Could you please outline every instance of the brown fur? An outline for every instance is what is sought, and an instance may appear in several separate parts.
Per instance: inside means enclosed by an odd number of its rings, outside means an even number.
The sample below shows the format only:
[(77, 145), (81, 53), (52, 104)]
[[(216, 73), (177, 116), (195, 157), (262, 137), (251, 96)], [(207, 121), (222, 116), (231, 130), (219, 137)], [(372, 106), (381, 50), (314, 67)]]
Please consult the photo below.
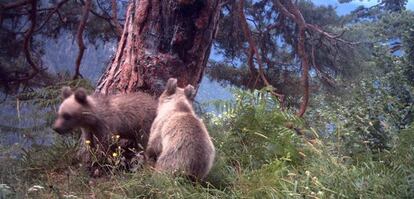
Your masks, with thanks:
[(159, 99), (159, 103), (157, 111), (157, 115), (151, 128), (151, 132), (146, 153), (147, 160), (154, 165), (156, 170), (174, 173), (183, 173), (193, 179), (203, 179), (208, 173), (214, 161), (215, 151), (212, 141), (203, 123), (195, 114), (191, 104), (195, 94), (194, 88), (189, 84), (185, 89), (177, 88), (176, 84), (177, 80), (171, 78), (167, 84), (166, 89)]
[(119, 135), (121, 139), (126, 140), (130, 147), (134, 147), (138, 150), (143, 150), (146, 146), (151, 125), (155, 117), (157, 103), (155, 99), (148, 94), (142, 93), (121, 94), (109, 96), (99, 94), (89, 95), (81, 88), (77, 90), (73, 93), (68, 87), (62, 89), (62, 96), (64, 99), (59, 109), (57, 118), (54, 125), (54, 130), (61, 134), (69, 132), (75, 128), (82, 128), (82, 133), (81, 140), (82, 144), (78, 154), (84, 163), (89, 163), (90, 156), (85, 143), (87, 140), (91, 141), (90, 146), (97, 148), (98, 146), (102, 150), (107, 151), (110, 143), (112, 135)]

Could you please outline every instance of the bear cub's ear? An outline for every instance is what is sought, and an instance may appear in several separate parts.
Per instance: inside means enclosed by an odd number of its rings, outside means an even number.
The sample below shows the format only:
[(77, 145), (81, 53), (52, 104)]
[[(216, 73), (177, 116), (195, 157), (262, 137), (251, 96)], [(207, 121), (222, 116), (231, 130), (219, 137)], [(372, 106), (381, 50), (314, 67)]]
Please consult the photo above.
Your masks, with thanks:
[(81, 104), (87, 104), (87, 94), (85, 89), (83, 88), (78, 88), (75, 92), (75, 97), (76, 101), (77, 101)]
[(186, 97), (190, 100), (194, 100), (196, 93), (196, 91), (192, 85), (188, 84), (184, 89), (184, 93)]
[(170, 78), (167, 83), (166, 86), (166, 93), (167, 95), (171, 95), (175, 93), (176, 92), (177, 84), (177, 79), (175, 78)]
[(70, 87), (66, 86), (64, 86), (63, 88), (62, 86), (61, 93), (61, 98), (64, 99), (65, 99), (72, 95), (72, 91)]

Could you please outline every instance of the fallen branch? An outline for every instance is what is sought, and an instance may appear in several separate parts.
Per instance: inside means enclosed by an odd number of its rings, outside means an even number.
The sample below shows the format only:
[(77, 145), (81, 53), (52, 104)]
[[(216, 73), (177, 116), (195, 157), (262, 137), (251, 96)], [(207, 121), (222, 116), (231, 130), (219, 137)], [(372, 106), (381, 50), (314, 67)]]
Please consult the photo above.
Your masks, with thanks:
[(79, 24), (76, 37), (77, 37), (77, 41), (79, 48), (78, 57), (77, 55), (75, 66), (75, 74), (73, 78), (74, 79), (76, 79), (83, 76), (80, 73), (80, 66), (83, 56), (85, 49), (85, 47), (83, 39), (83, 34), (86, 24), (91, 6), (91, 0), (86, 0), (86, 2), (83, 8), (83, 12), (81, 20)]

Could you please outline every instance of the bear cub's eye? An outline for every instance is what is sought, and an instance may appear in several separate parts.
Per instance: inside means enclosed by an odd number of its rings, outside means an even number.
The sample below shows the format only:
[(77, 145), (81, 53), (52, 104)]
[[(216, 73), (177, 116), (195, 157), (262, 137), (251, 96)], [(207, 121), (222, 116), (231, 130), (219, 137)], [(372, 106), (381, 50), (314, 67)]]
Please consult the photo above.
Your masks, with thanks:
[(70, 115), (66, 113), (65, 113), (62, 115), (63, 119), (67, 120), (71, 119), (71, 115)]

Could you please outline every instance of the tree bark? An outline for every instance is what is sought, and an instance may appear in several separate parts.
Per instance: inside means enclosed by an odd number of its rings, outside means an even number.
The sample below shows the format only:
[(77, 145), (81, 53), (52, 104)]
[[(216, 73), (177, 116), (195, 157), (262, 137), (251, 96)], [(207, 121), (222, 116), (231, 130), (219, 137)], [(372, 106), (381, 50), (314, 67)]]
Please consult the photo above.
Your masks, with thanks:
[(160, 95), (168, 78), (173, 77), (178, 78), (178, 85), (181, 87), (191, 84), (197, 88), (201, 81), (206, 64), (209, 56), (213, 38), (217, 28), (220, 10), (220, 0), (133, 0), (128, 7), (126, 20), (121, 38), (118, 45), (117, 51), (111, 63), (110, 63), (99, 81), (96, 91), (103, 93), (126, 93), (140, 91), (146, 92), (156, 96)]

